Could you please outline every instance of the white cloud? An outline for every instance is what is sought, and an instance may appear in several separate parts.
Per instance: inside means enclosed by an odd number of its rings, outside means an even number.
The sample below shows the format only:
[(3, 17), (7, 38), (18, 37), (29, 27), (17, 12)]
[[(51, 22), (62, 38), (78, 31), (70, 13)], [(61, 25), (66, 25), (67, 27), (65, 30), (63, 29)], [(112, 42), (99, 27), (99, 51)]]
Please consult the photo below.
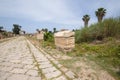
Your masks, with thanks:
[[(59, 23), (64, 24), (64, 23), (67, 24), (75, 24), (77, 23), (78, 25), (78, 21), (75, 19), (75, 15), (70, 11), (69, 6), (68, 8), (65, 2), (66, 1), (60, 0), (2, 0), (2, 2), (0, 4), (1, 5), (0, 8), (0, 12), (3, 12), (1, 13), (0, 14), (1, 16), (8, 17), (22, 18), (26, 18), (34, 20), (40, 22), (38, 21), (42, 22), (42, 21)], [(68, 20), (69, 18), (73, 19), (75, 20)]]
[[(103, 7), (107, 9), (107, 12), (106, 17), (109, 17), (114, 16), (114, 15), (119, 13), (120, 9), (120, 4), (119, 6), (120, 0), (113, 1), (113, 0), (108, 1), (104, 1), (100, 0), (101, 1), (92, 0), (89, 2), (85, 0), (74, 0), (76, 1), (70, 0), (0, 0), (0, 17), (5, 17), (20, 18), (34, 21), (41, 22), (60, 24), (71, 25), (78, 25), (83, 26), (84, 24), (81, 18), (82, 18), (83, 15), (87, 13), (89, 14), (91, 18), (89, 22), (90, 24), (93, 23), (97, 22), (97, 20), (94, 12), (95, 12), (96, 9), (100, 7)], [(68, 4), (71, 1), (72, 6)], [(76, 9), (75, 13), (74, 10), (74, 9)], [(76, 14), (77, 12), (77, 16)], [(75, 2), (77, 3), (74, 3)]]

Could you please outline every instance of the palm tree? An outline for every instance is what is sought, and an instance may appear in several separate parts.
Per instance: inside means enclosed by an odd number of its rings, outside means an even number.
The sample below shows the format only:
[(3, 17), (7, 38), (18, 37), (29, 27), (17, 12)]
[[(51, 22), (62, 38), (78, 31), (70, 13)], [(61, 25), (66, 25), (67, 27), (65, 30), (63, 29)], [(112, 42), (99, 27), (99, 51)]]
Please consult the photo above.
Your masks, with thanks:
[(84, 26), (87, 27), (88, 25), (88, 21), (90, 20), (90, 16), (86, 14), (87, 15), (84, 15), (82, 19), (84, 22)]
[(56, 28), (53, 28), (53, 33), (57, 32), (56, 31)]
[(0, 26), (0, 32), (2, 32), (3, 26)]
[(38, 29), (35, 30), (39, 33), (40, 33), (40, 30)]
[(97, 12), (96, 10), (95, 13), (98, 19), (98, 22), (101, 22), (106, 13), (106, 9), (102, 8), (98, 8)]

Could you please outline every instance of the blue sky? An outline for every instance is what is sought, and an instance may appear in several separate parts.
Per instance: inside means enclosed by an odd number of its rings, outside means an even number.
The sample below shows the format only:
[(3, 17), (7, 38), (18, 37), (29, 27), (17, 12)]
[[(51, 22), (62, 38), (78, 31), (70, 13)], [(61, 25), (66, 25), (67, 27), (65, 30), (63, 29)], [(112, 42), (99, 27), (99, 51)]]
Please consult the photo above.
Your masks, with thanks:
[(22, 30), (24, 30), (27, 32), (35, 32), (37, 28), (38, 29), (47, 28), (50, 30), (51, 30), (55, 27), (58, 29), (56, 30), (65, 29), (77, 29), (81, 28), (84, 24), (82, 20), (83, 15), (88, 14), (89, 14), (91, 18), (89, 22), (89, 25), (97, 22), (97, 19), (95, 15), (95, 12), (98, 8), (103, 7), (106, 9), (107, 9), (107, 13), (105, 17), (103, 18), (114, 17), (120, 16), (120, 0), (0, 0), (0, 26), (3, 26), (5, 30), (11, 31), (13, 27), (13, 24), (18, 24), (22, 26)]

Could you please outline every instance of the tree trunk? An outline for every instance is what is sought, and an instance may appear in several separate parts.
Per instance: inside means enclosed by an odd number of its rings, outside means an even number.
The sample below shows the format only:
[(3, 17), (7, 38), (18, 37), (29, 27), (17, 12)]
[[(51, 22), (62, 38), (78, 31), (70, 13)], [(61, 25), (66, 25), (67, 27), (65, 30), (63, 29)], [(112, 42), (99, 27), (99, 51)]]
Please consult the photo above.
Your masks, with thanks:
[(98, 17), (98, 22), (102, 22), (102, 17), (100, 17), (102, 16)]
[(88, 27), (88, 21), (83, 24), (85, 25), (83, 26)]

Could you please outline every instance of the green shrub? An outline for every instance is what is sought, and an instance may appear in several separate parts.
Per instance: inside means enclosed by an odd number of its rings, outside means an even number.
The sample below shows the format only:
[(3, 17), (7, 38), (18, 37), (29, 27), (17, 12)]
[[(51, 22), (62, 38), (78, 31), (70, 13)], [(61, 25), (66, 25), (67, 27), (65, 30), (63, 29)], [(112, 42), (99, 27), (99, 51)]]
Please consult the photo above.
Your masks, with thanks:
[(110, 39), (110, 41), (109, 41), (108, 42), (101, 45), (101, 44), (96, 45), (84, 43), (81, 44), (81, 47), (85, 49), (87, 51), (91, 53), (93, 53), (91, 54), (90, 55), (94, 54), (92, 55), (95, 55), (92, 57), (96, 59), (94, 60), (98, 63), (97, 61), (99, 61), (99, 65), (100, 63), (103, 67), (104, 66), (108, 65), (113, 67), (114, 68), (120, 69), (120, 43), (116, 41), (112, 38), (107, 38), (109, 39), (108, 40)]
[(86, 28), (83, 28), (80, 30), (75, 31), (75, 38), (76, 42), (75, 40), (76, 43), (84, 42), (88, 42), (93, 40), (95, 38), (91, 37), (90, 31), (89, 33), (89, 28), (85, 27)]
[(49, 32), (45, 32), (44, 37), (44, 41), (54, 42), (54, 38), (53, 33)]
[(103, 22), (99, 23), (93, 24), (86, 28), (86, 27), (83, 28), (74, 32), (77, 33), (75, 35), (76, 43), (85, 42), (90, 42), (94, 40), (103, 40), (105, 38), (111, 37), (120, 38), (120, 17), (118, 18), (113, 18), (105, 19)]

